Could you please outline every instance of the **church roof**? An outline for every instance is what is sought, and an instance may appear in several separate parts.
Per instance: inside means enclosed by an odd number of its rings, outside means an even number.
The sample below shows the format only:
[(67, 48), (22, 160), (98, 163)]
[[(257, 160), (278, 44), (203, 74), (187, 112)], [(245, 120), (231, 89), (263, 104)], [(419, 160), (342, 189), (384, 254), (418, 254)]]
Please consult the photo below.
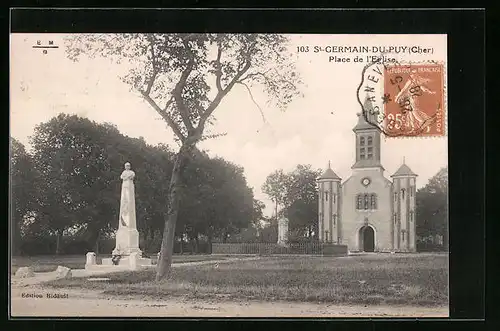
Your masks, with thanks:
[(367, 122), (365, 118), (365, 115), (361, 113), (359, 113), (357, 114), (358, 118), (358, 122), (354, 128), (353, 127), (353, 131), (363, 130), (372, 129), (376, 129), (378, 128), (374, 125)]
[(363, 112), (357, 114), (358, 118), (358, 122), (357, 124), (353, 129), (353, 131), (372, 129), (379, 129), (374, 125), (368, 122), (375, 123), (376, 119), (375, 115), (371, 113), (373, 109), (373, 106), (368, 95), (366, 95), (365, 98), (363, 105)]
[(334, 179), (341, 180), (341, 179), (329, 166), (325, 171), (319, 178), (320, 180), (323, 179)]
[(400, 167), (391, 177), (400, 176), (417, 176), (404, 162)]
[(360, 159), (351, 167), (352, 169), (361, 168), (366, 168), (377, 167), (383, 169), (381, 170), (385, 170), (381, 163), (378, 160), (374, 159)]

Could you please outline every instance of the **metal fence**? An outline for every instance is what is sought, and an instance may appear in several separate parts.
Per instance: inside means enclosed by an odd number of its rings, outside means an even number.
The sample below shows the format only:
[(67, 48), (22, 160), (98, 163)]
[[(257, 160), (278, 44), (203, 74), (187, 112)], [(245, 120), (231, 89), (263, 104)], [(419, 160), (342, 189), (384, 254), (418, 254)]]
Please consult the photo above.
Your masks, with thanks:
[(284, 245), (280, 245), (271, 243), (214, 243), (212, 246), (212, 254), (238, 254), (261, 255), (290, 254), (300, 254), (323, 255), (347, 255), (347, 245), (342, 245), (323, 243), (292, 243)]

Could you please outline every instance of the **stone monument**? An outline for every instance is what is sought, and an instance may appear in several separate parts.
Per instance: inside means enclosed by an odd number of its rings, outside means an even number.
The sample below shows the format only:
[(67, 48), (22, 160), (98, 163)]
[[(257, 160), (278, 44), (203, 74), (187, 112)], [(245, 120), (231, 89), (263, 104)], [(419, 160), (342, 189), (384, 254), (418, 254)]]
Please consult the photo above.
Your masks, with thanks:
[(112, 254), (115, 258), (115, 263), (112, 258), (102, 260), (102, 265), (127, 265), (134, 269), (138, 266), (143, 265), (151, 265), (151, 259), (142, 258), (142, 253), (139, 247), (139, 233), (137, 229), (136, 222), (135, 195), (135, 189), (134, 184), (135, 172), (131, 170), (131, 165), (127, 161), (125, 168), (120, 177), (122, 181), (119, 218), (118, 223), (119, 223), (116, 235), (116, 244)]
[(119, 220), (118, 230), (116, 236), (116, 245), (112, 255), (123, 255), (128, 256), (132, 253), (137, 253), (141, 254), (141, 250), (139, 248), (139, 234), (136, 225), (135, 193), (135, 188), (134, 184), (135, 172), (131, 170), (131, 166), (129, 162), (125, 163), (125, 168), (120, 177), (122, 180)]
[(277, 243), (280, 245), (285, 245), (288, 241), (288, 224), (289, 222), (287, 218), (285, 217), (281, 217), (278, 221), (278, 239)]

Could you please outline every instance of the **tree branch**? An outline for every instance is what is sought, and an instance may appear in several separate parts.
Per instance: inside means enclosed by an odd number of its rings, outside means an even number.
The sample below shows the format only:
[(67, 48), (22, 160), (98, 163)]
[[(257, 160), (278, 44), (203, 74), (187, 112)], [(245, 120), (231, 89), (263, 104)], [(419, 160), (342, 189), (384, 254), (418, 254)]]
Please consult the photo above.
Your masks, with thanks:
[(214, 99), (207, 108), (200, 118), (199, 123), (197, 127), (195, 136), (197, 140), (201, 138), (207, 119), (208, 119), (223, 99), (245, 72), (247, 72), (251, 65), (250, 57), (244, 62), (246, 62), (243, 68), (239, 71), (237, 73), (229, 83), (223, 90), (219, 91)]
[(216, 85), (218, 92), (221, 92), (223, 90), (221, 82), (222, 74), (222, 65), (220, 59), (221, 61), (222, 50), (220, 44), (218, 46), (218, 50), (216, 62), (216, 73), (215, 71), (216, 79)]
[(264, 75), (267, 73), (271, 70), (271, 68), (262, 73), (260, 72), (250, 73), (246, 75), (238, 81), (241, 82), (243, 82), (248, 79), (253, 77), (261, 75), (262, 76), (267, 80), (267, 77)]
[(238, 81), (237, 83), (242, 85), (245, 86), (249, 94), (251, 99), (255, 105), (256, 105), (260, 112), (264, 123), (266, 123), (266, 119), (264, 114), (261, 108), (254, 98), (252, 93), (251, 90), (247, 84), (242, 82), (243, 81)]
[(184, 101), (182, 97), (182, 92), (186, 84), (187, 80), (193, 69), (194, 65), (194, 57), (191, 51), (187, 40), (184, 39), (183, 42), (185, 49), (189, 55), (189, 58), (187, 66), (182, 73), (180, 78), (175, 87), (173, 93), (176, 104), (183, 122), (189, 132), (193, 131), (194, 129), (189, 116), (189, 112), (185, 105)]
[(182, 133), (179, 127), (167, 112), (167, 108), (170, 106), (173, 101), (172, 97), (167, 103), (164, 109), (161, 109), (151, 97), (144, 91), (140, 91), (142, 95), (148, 102), (167, 123), (172, 129), (173, 130), (175, 135), (179, 138), (181, 142), (185, 141), (186, 138)]
[(156, 64), (156, 58), (154, 50), (154, 39), (151, 35), (147, 35), (151, 45), (151, 47), (152, 65), (153, 69), (152, 75), (147, 85), (145, 93), (149, 96), (150, 93), (158, 72)]

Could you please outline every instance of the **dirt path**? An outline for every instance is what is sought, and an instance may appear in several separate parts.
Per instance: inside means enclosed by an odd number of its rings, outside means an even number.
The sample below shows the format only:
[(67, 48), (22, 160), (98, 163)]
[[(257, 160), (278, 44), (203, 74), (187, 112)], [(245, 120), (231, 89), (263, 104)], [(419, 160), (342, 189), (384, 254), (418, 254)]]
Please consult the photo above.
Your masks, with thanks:
[[(38, 273), (35, 277), (22, 279), (12, 278), (11, 295), (11, 316), (16, 317), (24, 316), (55, 317), (181, 317), (185, 316), (194, 317), (319, 317), (323, 318), (332, 317), (448, 317), (448, 307), (438, 307), (434, 308), (415, 306), (378, 306), (314, 304), (314, 303), (275, 302), (212, 300), (190, 300), (178, 297), (173, 297), (160, 300), (129, 298), (119, 298), (111, 296), (105, 296), (96, 291), (66, 289), (62, 290), (53, 290), (44, 288), (42, 283), (55, 278), (55, 273)], [(189, 265), (227, 263), (232, 262), (236, 259), (218, 260), (173, 264), (173, 267), (180, 267)], [(73, 277), (79, 277), (90, 276), (83, 270), (73, 270)], [(46, 294), (52, 294), (52, 298), (48, 298)], [(98, 276), (103, 272), (91, 274)]]
[[(190, 300), (179, 298), (170, 298), (163, 300), (154, 300), (124, 299), (102, 295), (98, 292), (71, 290), (47, 290), (35, 285), (22, 288), (12, 288), (11, 307), (11, 316), (94, 317), (188, 317), (367, 317), (448, 317), (448, 307), (429, 308), (425, 307), (397, 306), (355, 306), (303, 303), (240, 301)], [(47, 294), (54, 294), (65, 298), (47, 298)], [(23, 297), (23, 295), (36, 295), (42, 298)]]

